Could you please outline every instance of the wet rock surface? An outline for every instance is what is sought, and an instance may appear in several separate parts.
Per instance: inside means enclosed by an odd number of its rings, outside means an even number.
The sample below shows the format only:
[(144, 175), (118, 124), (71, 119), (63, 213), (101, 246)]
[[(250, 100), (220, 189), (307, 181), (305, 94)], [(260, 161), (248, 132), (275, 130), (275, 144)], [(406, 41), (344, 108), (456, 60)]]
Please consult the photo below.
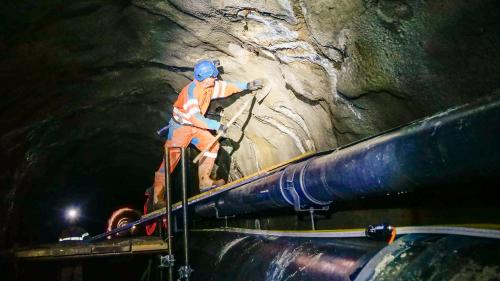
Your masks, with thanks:
[[(0, 175), (2, 241), (23, 241), (38, 240), (40, 227), (48, 231), (42, 237), (53, 237), (59, 224), (58, 210), (67, 204), (80, 200), (88, 206), (103, 206), (91, 210), (88, 216), (103, 222), (102, 216), (125, 204), (141, 207), (144, 189), (152, 182), (153, 173), (161, 159), (161, 140), (155, 133), (171, 117), (171, 107), (179, 90), (192, 79), (192, 66), (200, 57), (219, 59), (224, 69), (221, 79), (246, 82), (258, 78), (268, 78), (273, 89), (262, 104), (256, 104), (239, 119), (229, 138), (223, 141), (218, 163), (218, 174), (228, 179), (236, 179), (305, 152), (330, 149), (497, 91), (499, 87), (500, 37), (497, 2), (452, 0), (439, 2), (366, 0), (286, 1), (160, 1), (152, 0), (116, 1), (53, 1), (41, 3), (28, 1), (4, 6), (1, 11), (0, 63), (1, 95), (0, 142), (2, 163)], [(236, 95), (213, 103), (208, 116), (227, 122), (250, 95)], [(91, 222), (97, 230), (100, 222)]]

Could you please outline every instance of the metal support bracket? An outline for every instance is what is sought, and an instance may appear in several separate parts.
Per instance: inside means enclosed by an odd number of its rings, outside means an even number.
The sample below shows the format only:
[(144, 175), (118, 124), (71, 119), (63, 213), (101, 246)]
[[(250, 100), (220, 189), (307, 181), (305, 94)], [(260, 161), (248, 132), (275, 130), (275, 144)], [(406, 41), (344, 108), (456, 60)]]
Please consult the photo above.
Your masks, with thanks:
[(311, 207), (305, 208), (302, 206), (299, 195), (293, 187), (294, 186), (290, 186), (288, 180), (287, 183), (287, 190), (289, 190), (292, 196), (294, 205), (294, 210), (297, 212), (311, 212), (311, 210), (316, 211), (325, 211), (329, 210), (329, 206), (322, 206), (318, 208)]
[(174, 255), (160, 255), (160, 263), (158, 267), (161, 268), (175, 267), (174, 266), (175, 260)]
[(227, 216), (221, 216), (220, 217), (219, 212), (216, 206), (214, 205), (212, 206), (215, 210), (216, 219), (224, 219), (225, 223), (225, 228), (228, 228), (228, 218), (235, 218), (236, 216), (237, 215)]
[(300, 200), (300, 197), (294, 188), (291, 184), (293, 182), (291, 182), (287, 180), (287, 190), (289, 190), (292, 196), (294, 205), (294, 210), (297, 212), (309, 212), (310, 216), (311, 224), (311, 228), (312, 230), (316, 230), (316, 228), (314, 218), (314, 212), (317, 211), (327, 211), (329, 210), (329, 206), (322, 206), (319, 208), (312, 207), (306, 208), (303, 207)]
[(179, 275), (179, 279), (177, 280), (189, 280), (191, 274), (194, 270), (188, 265), (185, 266), (181, 266), (178, 270)]

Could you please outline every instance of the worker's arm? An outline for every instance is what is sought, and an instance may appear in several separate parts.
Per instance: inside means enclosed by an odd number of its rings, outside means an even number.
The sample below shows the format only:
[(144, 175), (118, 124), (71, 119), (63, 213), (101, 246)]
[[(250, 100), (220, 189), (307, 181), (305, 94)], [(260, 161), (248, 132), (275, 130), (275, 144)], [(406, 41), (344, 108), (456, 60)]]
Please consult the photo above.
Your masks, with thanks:
[(214, 130), (214, 131), (218, 130), (221, 125), (218, 121), (211, 119), (205, 117), (200, 114), (200, 112), (196, 112), (191, 118), (191, 122), (193, 123), (193, 126), (204, 129)]
[(234, 94), (248, 89), (248, 83), (246, 82), (236, 82), (220, 81), (216, 81), (214, 87), (213, 93), (211, 99), (215, 99), (228, 97)]
[(181, 124), (188, 125), (204, 129), (214, 130), (218, 130), (221, 124), (217, 121), (204, 117), (200, 112), (199, 104), (195, 103), (183, 110), (174, 107), (174, 119)]

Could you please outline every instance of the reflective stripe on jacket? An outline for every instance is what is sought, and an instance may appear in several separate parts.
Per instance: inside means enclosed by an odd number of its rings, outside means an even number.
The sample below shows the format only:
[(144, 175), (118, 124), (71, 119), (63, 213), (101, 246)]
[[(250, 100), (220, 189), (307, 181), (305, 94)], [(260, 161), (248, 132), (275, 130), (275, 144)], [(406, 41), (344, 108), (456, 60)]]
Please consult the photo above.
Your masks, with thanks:
[(238, 82), (215, 81), (214, 87), (203, 89), (198, 81), (193, 81), (182, 89), (174, 105), (173, 114), (173, 119), (177, 122), (184, 125), (188, 125), (204, 129), (216, 130), (220, 127), (220, 123), (215, 120), (209, 119), (204, 116), (209, 106), (211, 100), (215, 99), (228, 97), (235, 93), (240, 92), (247, 89), (247, 84)]

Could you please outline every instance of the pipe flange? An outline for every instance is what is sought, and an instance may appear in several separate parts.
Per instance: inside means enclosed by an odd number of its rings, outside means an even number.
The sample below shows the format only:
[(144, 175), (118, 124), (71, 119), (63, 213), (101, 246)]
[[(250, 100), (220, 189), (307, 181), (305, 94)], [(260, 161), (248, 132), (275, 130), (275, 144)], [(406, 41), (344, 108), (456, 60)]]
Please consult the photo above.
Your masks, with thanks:
[(334, 200), (326, 201), (322, 201), (315, 198), (307, 191), (305, 181), (304, 182), (305, 176), (304, 178), (305, 171), (308, 166), (313, 158), (309, 159), (311, 160), (306, 161), (306, 162), (301, 168), (299, 174), (299, 183), (301, 191), (308, 200), (317, 205), (324, 206), (331, 204)]
[[(292, 177), (292, 179), (290, 182), (288, 178), (289, 170), (294, 167), (293, 166), (289, 166), (285, 168), (285, 169), (282, 173), (280, 178), (279, 185), (279, 189), (282, 196), (288, 204), (292, 205), (292, 206), (296, 205), (294, 203), (295, 200), (292, 194), (292, 198), (289, 198), (289, 196), (285, 190), (285, 189), (290, 191), (287, 191), (291, 193), (290, 188), (293, 188), (293, 174), (295, 173), (291, 173)], [(284, 182), (286, 186), (283, 185)], [(283, 178), (286, 177), (286, 179)]]

